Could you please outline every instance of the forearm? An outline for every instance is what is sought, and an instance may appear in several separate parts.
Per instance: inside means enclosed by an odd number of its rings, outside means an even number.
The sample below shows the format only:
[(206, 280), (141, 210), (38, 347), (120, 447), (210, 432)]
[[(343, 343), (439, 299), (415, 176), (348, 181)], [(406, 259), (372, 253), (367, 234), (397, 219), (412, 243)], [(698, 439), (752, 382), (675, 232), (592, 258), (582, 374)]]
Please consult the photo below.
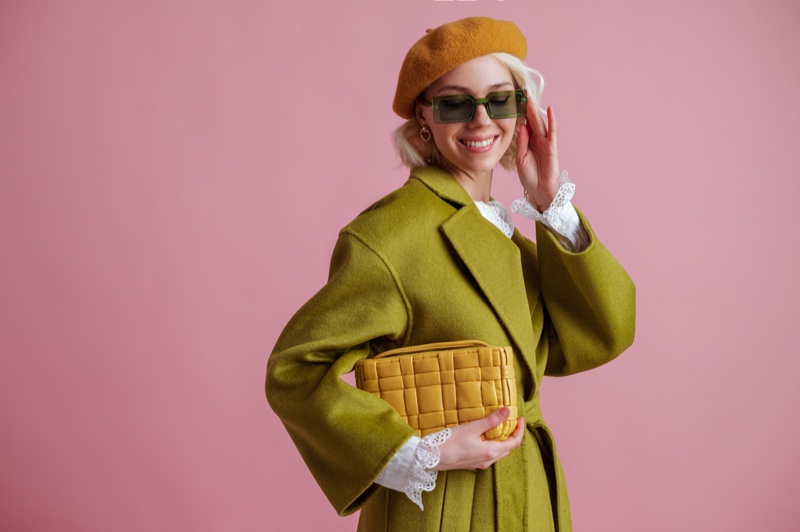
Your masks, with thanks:
[(542, 226), (537, 227), (537, 246), (540, 271), (541, 292), (546, 310), (551, 347), (546, 372), (551, 375), (566, 375), (593, 368), (612, 360), (633, 343), (635, 324), (635, 287), (627, 273), (596, 237), (586, 219), (581, 214), (581, 223), (588, 233), (589, 245), (583, 251), (576, 253), (563, 250), (552, 232)]

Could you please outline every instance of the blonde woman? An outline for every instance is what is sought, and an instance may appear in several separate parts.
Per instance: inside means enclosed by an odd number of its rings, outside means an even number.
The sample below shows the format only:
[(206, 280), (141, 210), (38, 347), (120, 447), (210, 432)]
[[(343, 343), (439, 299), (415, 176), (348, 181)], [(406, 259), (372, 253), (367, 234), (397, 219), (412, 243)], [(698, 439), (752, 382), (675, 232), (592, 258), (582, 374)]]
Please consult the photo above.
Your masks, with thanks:
[[(401, 160), (411, 169), (408, 182), (361, 213), (339, 233), (327, 284), (295, 314), (279, 338), (268, 363), (266, 390), (269, 403), (280, 417), (312, 473), (337, 512), (344, 516), (361, 508), (359, 530), (416, 531), (453, 530), (567, 531), (572, 529), (565, 481), (552, 437), (539, 408), (539, 389), (544, 375), (566, 375), (594, 368), (616, 357), (633, 342), (635, 314), (634, 285), (623, 269), (601, 244), (584, 216), (571, 203), (575, 188), (558, 166), (556, 119), (552, 108), (540, 111), (541, 77), (523, 63), (528, 48), (524, 37), (514, 23), (473, 16), (431, 30), (410, 48), (399, 75), (393, 110), (406, 121), (394, 134)], [(385, 401), (341, 381), (359, 360), (396, 347), (469, 339), (514, 347), (519, 414), (516, 430), (505, 441), (484, 441), (480, 434), (506, 420), (507, 408), (483, 418), (420, 438)], [(503, 206), (491, 199), (492, 174), (498, 164), (516, 169), (522, 192), (511, 208), (535, 221), (536, 244), (522, 235)]]

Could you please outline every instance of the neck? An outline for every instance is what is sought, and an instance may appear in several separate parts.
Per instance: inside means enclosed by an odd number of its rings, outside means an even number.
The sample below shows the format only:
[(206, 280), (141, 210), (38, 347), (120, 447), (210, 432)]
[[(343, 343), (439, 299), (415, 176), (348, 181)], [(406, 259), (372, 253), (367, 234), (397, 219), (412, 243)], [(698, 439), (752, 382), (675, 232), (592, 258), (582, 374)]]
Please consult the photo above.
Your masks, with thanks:
[(491, 194), (492, 171), (480, 172), (471, 172), (456, 168), (444, 163), (444, 168), (449, 171), (454, 178), (467, 192), (474, 201), (478, 201), (489, 202)]

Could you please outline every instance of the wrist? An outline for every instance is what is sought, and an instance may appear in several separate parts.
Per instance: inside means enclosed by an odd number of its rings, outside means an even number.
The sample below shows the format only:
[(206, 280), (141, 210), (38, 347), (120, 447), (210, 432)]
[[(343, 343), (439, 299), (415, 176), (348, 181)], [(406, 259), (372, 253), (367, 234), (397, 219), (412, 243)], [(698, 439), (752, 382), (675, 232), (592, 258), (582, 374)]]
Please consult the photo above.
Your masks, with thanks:
[(422, 510), (425, 510), (421, 499), (423, 490), (429, 492), (435, 488), (438, 475), (436, 468), (440, 460), (439, 447), (451, 436), (451, 428), (446, 428), (441, 431), (426, 436), (422, 438), (416, 448), (404, 492), (408, 498)]
[(554, 197), (544, 210), (537, 206), (525, 189), (524, 197), (516, 200), (512, 203), (511, 211), (520, 213), (527, 218), (543, 223), (560, 234), (566, 234), (574, 230), (574, 226), (579, 224), (578, 217), (570, 203), (575, 191), (575, 185), (569, 181), (566, 171), (562, 171), (559, 182), (560, 186)]
[(524, 199), (539, 212), (542, 213), (550, 206), (554, 199), (555, 195), (552, 196), (548, 199), (537, 201), (529, 192), (526, 188), (523, 188)]

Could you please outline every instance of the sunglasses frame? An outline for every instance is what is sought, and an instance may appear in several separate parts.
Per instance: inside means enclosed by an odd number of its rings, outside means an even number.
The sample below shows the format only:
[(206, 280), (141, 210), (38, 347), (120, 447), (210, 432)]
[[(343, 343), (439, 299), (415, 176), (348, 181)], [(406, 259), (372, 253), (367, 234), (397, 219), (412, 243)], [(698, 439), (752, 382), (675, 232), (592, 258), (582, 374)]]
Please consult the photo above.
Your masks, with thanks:
[[(526, 116), (527, 105), (527, 92), (523, 89), (518, 89), (507, 91), (497, 91), (487, 94), (485, 98), (476, 98), (470, 94), (463, 94), (440, 96), (433, 97), (431, 102), (427, 101), (424, 97), (420, 96), (419, 100), (422, 104), (433, 108), (433, 117), (435, 123), (451, 123), (468, 122), (473, 120), (478, 105), (484, 105), (488, 115), (492, 119), (500, 119)], [(458, 99), (466, 99), (472, 102), (472, 110), (469, 117), (456, 120), (441, 120), (441, 112), (440, 103), (444, 101)], [(499, 95), (508, 95), (518, 98), (517, 111), (513, 114), (494, 116), (490, 108), (490, 99)]]

